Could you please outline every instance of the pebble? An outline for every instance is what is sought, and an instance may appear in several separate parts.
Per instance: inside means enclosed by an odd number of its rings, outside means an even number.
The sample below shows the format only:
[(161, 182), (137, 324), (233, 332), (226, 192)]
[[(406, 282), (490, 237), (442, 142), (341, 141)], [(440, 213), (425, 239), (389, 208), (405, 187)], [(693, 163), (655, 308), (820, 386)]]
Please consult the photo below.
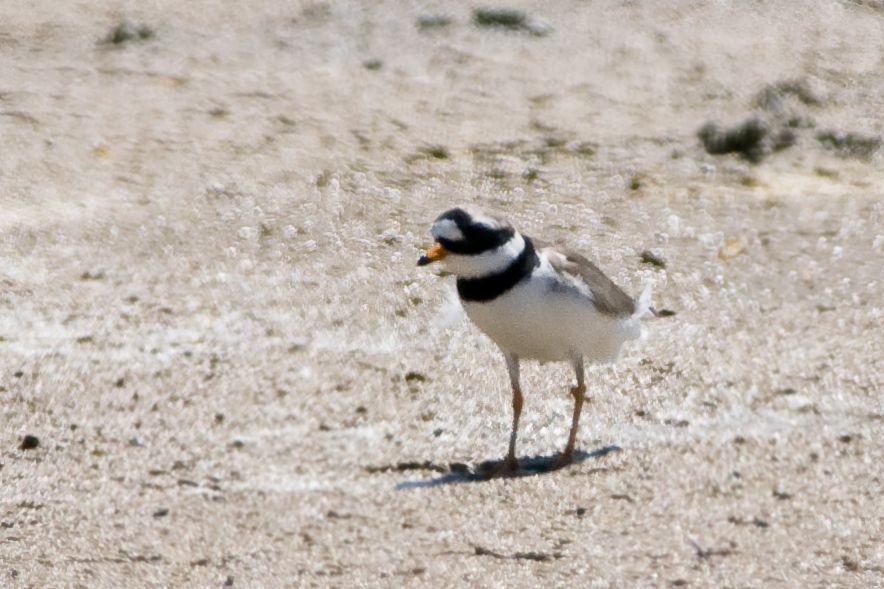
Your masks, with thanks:
[(19, 447), (22, 450), (26, 450), (35, 449), (39, 447), (40, 441), (38, 437), (30, 434), (24, 436)]
[(473, 22), (480, 27), (506, 29), (516, 31), (524, 31), (536, 36), (546, 36), (552, 32), (552, 26), (542, 21), (528, 17), (526, 13), (515, 9), (505, 8), (480, 7), (475, 9), (473, 13)]
[(452, 19), (444, 15), (433, 14), (429, 15), (422, 15), (418, 17), (416, 23), (419, 30), (424, 31), (444, 28), (452, 24)]
[(125, 20), (117, 24), (104, 39), (105, 43), (118, 45), (126, 43), (133, 40), (140, 41), (151, 39), (155, 36), (155, 31), (146, 25), (133, 23)]

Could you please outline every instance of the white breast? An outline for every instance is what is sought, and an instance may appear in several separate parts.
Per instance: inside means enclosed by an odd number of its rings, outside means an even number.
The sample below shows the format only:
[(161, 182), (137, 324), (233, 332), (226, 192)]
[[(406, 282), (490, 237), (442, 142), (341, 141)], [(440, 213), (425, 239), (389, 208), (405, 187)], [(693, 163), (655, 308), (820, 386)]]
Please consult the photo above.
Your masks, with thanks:
[(488, 302), (463, 302), (464, 309), (472, 321), (504, 350), (517, 355), (521, 358), (548, 361), (568, 360), (574, 353), (581, 354), (590, 361), (606, 362), (615, 360), (623, 343), (640, 335), (640, 321), (635, 317), (615, 318), (599, 313), (593, 305), (590, 294), (564, 282), (542, 255), (540, 265), (530, 277), (502, 295)]

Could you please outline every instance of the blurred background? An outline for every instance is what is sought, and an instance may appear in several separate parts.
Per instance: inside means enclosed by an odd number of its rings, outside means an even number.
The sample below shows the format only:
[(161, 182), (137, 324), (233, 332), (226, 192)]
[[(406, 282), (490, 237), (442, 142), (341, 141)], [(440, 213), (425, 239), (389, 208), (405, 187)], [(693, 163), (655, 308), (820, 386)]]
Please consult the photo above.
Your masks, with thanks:
[[(13, 587), (570, 586), (884, 586), (884, 512), (879, 501), (884, 444), (882, 255), (884, 251), (884, 5), (878, 1), (686, 3), (570, 0), (558, 2), (52, 2), (0, 3), (0, 585)], [(466, 322), (452, 298), (452, 279), (415, 266), (434, 216), (460, 202), (500, 211), (523, 231), (581, 250), (633, 296), (652, 283), (655, 305), (676, 315), (647, 323), (647, 338), (628, 347), (617, 366), (592, 368), (579, 445), (584, 449), (620, 448), (552, 474), (469, 484), (456, 467), (502, 456), (508, 439), (510, 403), (505, 367), (492, 343)], [(571, 407), (568, 367), (526, 365), (521, 455), (551, 455), (566, 439)]]

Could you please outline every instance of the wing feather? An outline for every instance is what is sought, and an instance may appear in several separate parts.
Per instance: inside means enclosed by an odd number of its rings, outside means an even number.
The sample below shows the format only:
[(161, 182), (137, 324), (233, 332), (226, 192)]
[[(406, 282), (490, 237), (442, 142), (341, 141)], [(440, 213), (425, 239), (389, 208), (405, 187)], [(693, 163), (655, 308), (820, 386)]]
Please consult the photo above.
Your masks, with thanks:
[(601, 313), (617, 317), (631, 316), (636, 310), (635, 301), (605, 275), (600, 269), (587, 258), (576, 252), (564, 251), (534, 240), (535, 245), (540, 252), (544, 253), (555, 270), (582, 282), (592, 294), (594, 305)]

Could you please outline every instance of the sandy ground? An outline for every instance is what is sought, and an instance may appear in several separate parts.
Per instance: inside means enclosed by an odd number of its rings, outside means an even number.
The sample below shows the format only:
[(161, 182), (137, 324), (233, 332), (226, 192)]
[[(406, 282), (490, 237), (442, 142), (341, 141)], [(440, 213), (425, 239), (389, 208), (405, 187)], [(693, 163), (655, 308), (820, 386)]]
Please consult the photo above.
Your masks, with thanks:
[[(549, 34), (479, 28), (471, 22), (472, 5), (382, 2), (37, 2), (0, 5), (0, 587), (536, 587), (884, 587), (884, 264), (884, 179), (881, 150), (857, 154), (816, 139), (824, 131), (884, 136), (884, 11), (878, 2), (515, 2)], [(647, 338), (628, 347), (616, 367), (593, 368), (580, 441), (586, 460), (550, 474), (474, 483), (448, 470), (451, 463), (475, 464), (504, 454), (510, 418), (506, 371), (497, 350), (451, 306), (452, 280), (415, 266), (433, 217), (458, 201), (503, 210), (521, 229), (583, 250), (632, 294), (654, 282), (655, 304), (677, 315), (647, 323)], [(550, 457), (564, 444), (571, 410), (567, 367), (527, 365), (520, 455)], [(696, 137), (703, 123), (736, 124), (753, 113), (794, 130), (795, 145), (753, 164), (737, 155), (709, 156)], [(151, 27), (153, 38), (112, 45), (100, 42), (122, 17)], [(418, 18), (441, 14), (451, 23), (420, 29)], [(645, 249), (664, 259), (665, 269), (640, 262)], [(19, 449), (25, 435), (38, 436), (38, 448)], [(773, 87), (776, 105), (758, 98)]]

